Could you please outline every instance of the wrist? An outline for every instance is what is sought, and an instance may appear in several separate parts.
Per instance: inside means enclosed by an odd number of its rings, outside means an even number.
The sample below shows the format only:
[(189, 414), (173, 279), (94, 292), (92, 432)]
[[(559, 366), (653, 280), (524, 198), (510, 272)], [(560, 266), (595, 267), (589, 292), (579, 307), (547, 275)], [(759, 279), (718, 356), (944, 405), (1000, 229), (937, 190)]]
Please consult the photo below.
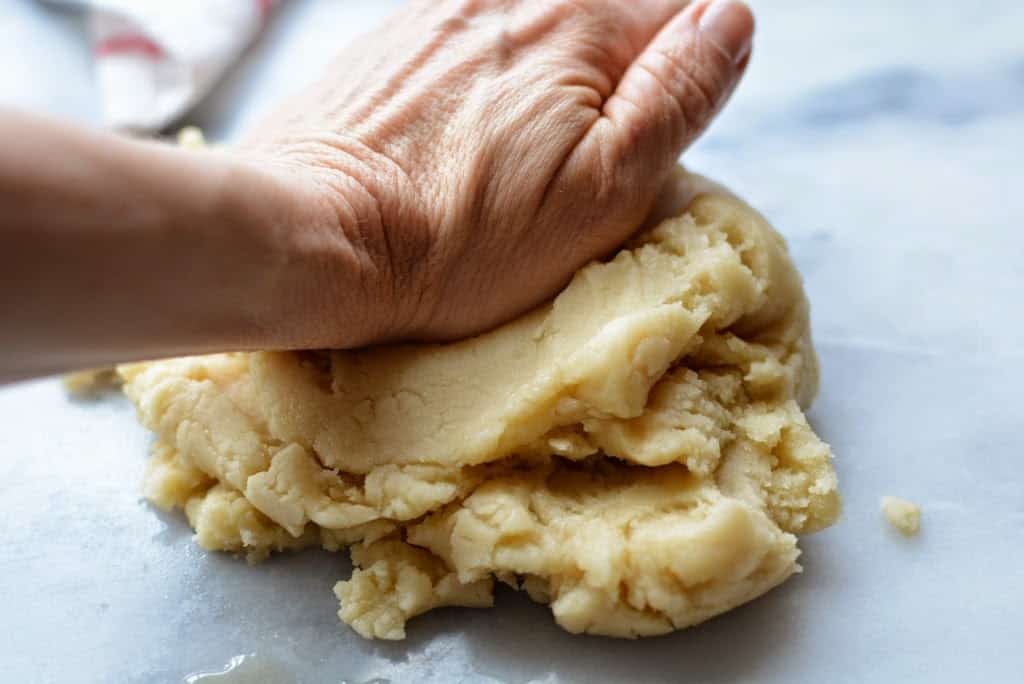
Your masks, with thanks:
[(384, 235), (375, 200), (364, 186), (347, 173), (321, 170), (315, 167), (242, 154), (235, 157), (237, 182), (230, 185), (232, 212), (257, 235), (253, 238), (269, 257), (269, 267), (258, 288), (267, 307), (257, 315), (268, 347), (276, 348), (356, 347), (392, 336), (396, 306), (389, 262), (379, 247)]

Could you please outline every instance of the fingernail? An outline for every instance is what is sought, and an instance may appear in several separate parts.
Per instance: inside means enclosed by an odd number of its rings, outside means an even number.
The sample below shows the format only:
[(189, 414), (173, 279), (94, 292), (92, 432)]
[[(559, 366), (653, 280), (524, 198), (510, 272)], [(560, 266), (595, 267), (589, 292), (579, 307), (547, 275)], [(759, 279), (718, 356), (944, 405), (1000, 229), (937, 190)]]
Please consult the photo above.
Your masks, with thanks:
[(739, 0), (713, 0), (700, 17), (699, 25), (700, 31), (735, 64), (741, 61), (749, 53), (754, 26), (753, 17), (749, 9)]

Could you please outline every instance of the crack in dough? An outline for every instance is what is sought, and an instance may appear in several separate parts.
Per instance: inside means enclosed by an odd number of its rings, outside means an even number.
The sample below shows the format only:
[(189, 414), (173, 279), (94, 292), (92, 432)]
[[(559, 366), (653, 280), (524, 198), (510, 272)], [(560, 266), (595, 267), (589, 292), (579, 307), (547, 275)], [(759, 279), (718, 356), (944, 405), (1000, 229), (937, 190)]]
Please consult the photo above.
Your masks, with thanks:
[(555, 300), (485, 335), (446, 345), (401, 345), (357, 351), (225, 354), (122, 366), (119, 371), (141, 420), (158, 439), (144, 486), (145, 495), (161, 508), (183, 508), (202, 547), (240, 553), (255, 561), (273, 552), (320, 545), (332, 551), (350, 545), (356, 571), (336, 586), (341, 618), (366, 638), (402, 639), (407, 619), (437, 606), (490, 606), (494, 578), (549, 604), (557, 622), (569, 631), (628, 637), (658, 634), (695, 624), (758, 596), (799, 570), (796, 536), (833, 524), (840, 508), (830, 449), (817, 437), (802, 414), (817, 390), (817, 362), (810, 339), (807, 301), (783, 241), (759, 215), (736, 198), (680, 170), (674, 179), (676, 197), (687, 197), (672, 217), (634, 237), (613, 259), (585, 266)]

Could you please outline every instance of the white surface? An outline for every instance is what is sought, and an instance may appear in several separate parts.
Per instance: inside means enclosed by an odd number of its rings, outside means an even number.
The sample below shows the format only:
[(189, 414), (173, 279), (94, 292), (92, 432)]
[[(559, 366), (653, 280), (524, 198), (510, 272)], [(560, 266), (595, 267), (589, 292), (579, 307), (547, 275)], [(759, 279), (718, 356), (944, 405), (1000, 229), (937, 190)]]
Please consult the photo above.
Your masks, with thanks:
[[(405, 644), (365, 643), (337, 621), (330, 586), (350, 569), (343, 555), (315, 553), (282, 556), (256, 567), (198, 550), (180, 516), (155, 513), (136, 494), (148, 441), (123, 398), (70, 404), (53, 380), (0, 390), (0, 526), (6, 542), (0, 554), (0, 669), (2, 681), (175, 682), (191, 671), (222, 669), (234, 655), (252, 653), (250, 674), (272, 681), (363, 682), (379, 676), (393, 682), (899, 682), (1020, 681), (1024, 664), (1024, 444), (1020, 390), (1024, 382), (1024, 193), (1020, 189), (1024, 153), (1024, 8), (1008, 0), (983, 3), (755, 2), (761, 28), (751, 71), (732, 108), (686, 159), (692, 167), (721, 179), (762, 209), (788, 237), (809, 289), (825, 378), (812, 421), (834, 448), (846, 506), (838, 526), (803, 541), (805, 573), (742, 609), (680, 634), (633, 643), (566, 635), (554, 626), (546, 609), (506, 591), (494, 610), (445, 610), (415, 620)], [(286, 7), (271, 33), (195, 118), (215, 133), (231, 137), (278, 97), (310, 79), (338, 45), (394, 4), (321, 0)], [(89, 121), (96, 112), (81, 82), (73, 35), (29, 3), (0, 3), (0, 34), (20, 43), (0, 42), (3, 64), (27, 65), (46, 53), (66, 68), (29, 80), (0, 69), (0, 98)], [(889, 529), (877, 507), (881, 494), (901, 495), (923, 505), (923, 533), (907, 541)]]

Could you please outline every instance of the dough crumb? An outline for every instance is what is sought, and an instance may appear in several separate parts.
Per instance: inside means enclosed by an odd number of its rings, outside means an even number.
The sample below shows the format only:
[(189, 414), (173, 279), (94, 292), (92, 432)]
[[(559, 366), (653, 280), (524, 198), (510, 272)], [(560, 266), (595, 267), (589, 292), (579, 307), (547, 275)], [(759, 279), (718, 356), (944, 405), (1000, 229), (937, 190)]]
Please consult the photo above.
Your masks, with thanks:
[(201, 150), (207, 147), (205, 137), (201, 129), (195, 126), (186, 126), (179, 130), (177, 134), (177, 141), (179, 146), (185, 149), (192, 150)]
[(67, 374), (62, 377), (62, 382), (65, 389), (70, 395), (80, 398), (89, 397), (120, 387), (121, 379), (114, 368), (106, 368), (104, 369), (94, 369), (79, 371)]
[(913, 536), (919, 532), (920, 526), (921, 511), (919, 506), (904, 499), (892, 496), (883, 496), (880, 503), (881, 509), (890, 525), (905, 536)]

